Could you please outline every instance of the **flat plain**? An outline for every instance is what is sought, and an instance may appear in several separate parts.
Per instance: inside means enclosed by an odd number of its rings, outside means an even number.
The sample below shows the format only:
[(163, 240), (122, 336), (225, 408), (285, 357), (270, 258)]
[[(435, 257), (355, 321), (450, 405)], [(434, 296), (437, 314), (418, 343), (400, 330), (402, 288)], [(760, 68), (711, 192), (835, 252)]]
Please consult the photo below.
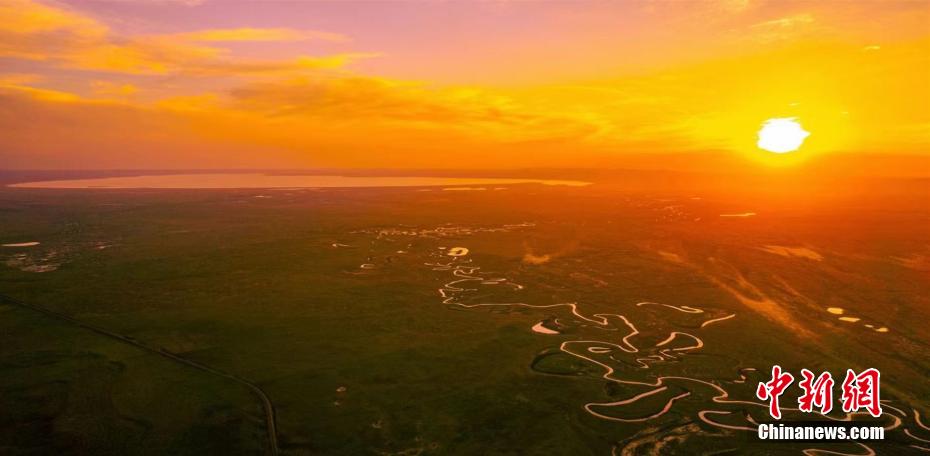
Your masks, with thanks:
[[(513, 183), (452, 192), (439, 187), (377, 188), (156, 190), (152, 189), (0, 189), (0, 245), (0, 340), (0, 452), (7, 454), (261, 454), (272, 451), (265, 408), (257, 394), (230, 376), (255, 384), (273, 403), (275, 443), (281, 454), (803, 454), (917, 454), (929, 448), (930, 300), (927, 295), (930, 253), (926, 181), (901, 183), (883, 193), (799, 202), (767, 196), (642, 186), (631, 188), (599, 182), (585, 188)], [(801, 367), (841, 378), (847, 369), (880, 368), (885, 412), (880, 419), (834, 412), (827, 418), (787, 411), (785, 421), (847, 419), (887, 426), (886, 441), (868, 444), (759, 444), (752, 429), (769, 415), (753, 391), (774, 363), (798, 375)], [(783, 397), (782, 407), (797, 407), (795, 384)], [(206, 366), (228, 377), (180, 363), (165, 354)], [(99, 333), (81, 324), (111, 332), (154, 351)]]

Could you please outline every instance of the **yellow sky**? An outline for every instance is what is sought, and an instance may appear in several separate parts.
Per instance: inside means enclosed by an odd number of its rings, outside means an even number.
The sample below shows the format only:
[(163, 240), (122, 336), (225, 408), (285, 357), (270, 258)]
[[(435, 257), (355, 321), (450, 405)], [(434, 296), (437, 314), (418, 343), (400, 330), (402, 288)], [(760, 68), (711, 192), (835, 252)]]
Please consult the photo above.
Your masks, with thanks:
[[(624, 166), (625, 157), (644, 154), (681, 153), (744, 157), (775, 165), (827, 154), (930, 154), (930, 2), (777, 2), (741, 1), (653, 3), (518, 3), (254, 3), (230, 7), (211, 2), (67, 3), (0, 0), (0, 168), (109, 168), (366, 167), (456, 168)], [(776, 157), (755, 148), (758, 126), (772, 117), (796, 117), (812, 135), (792, 158)]]

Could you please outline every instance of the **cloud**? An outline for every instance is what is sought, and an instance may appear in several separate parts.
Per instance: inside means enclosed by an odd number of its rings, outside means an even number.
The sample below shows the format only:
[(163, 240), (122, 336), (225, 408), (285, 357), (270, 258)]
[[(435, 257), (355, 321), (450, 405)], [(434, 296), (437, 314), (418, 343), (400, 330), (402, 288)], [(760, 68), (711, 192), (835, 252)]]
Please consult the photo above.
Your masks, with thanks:
[(97, 42), (108, 34), (108, 28), (94, 20), (68, 10), (49, 6), (26, 0), (6, 0), (0, 7), (0, 57), (9, 57), (34, 60), (44, 60), (57, 53), (66, 52), (75, 46)]
[(331, 70), (341, 68), (360, 59), (378, 57), (377, 53), (349, 53), (321, 56), (304, 56), (283, 60), (260, 60), (236, 58), (229, 56), (227, 51), (214, 47), (194, 45), (175, 41), (174, 38), (156, 37), (137, 38), (118, 44), (107, 44), (92, 47), (75, 52), (63, 58), (63, 67), (131, 74), (176, 74), (188, 76), (230, 76), (243, 77), (260, 75), (265, 76), (284, 76), (319, 70)]
[(308, 56), (301, 56), (288, 60), (271, 60), (267, 61), (234, 59), (216, 59), (189, 63), (178, 69), (178, 72), (189, 75), (204, 76), (219, 76), (223, 75), (244, 76), (256, 75), (285, 77), (290, 76), (295, 76), (301, 73), (314, 73), (320, 70), (333, 70), (342, 68), (351, 63), (361, 59), (373, 58), (381, 55), (376, 53), (345, 53), (318, 57)]
[[(227, 167), (256, 167), (260, 162), (275, 163), (282, 149), (266, 143), (260, 147), (263, 152), (256, 154), (256, 141), (247, 141), (237, 132), (251, 132), (247, 122), (232, 125), (222, 112), (189, 112), (149, 107), (118, 101), (89, 100), (72, 94), (25, 87), (0, 87), (0, 128), (5, 132), (0, 139), (0, 160), (8, 167), (75, 168), (167, 168), (180, 166), (201, 167), (216, 165), (219, 156)], [(212, 132), (231, 131), (238, 141), (224, 140)]]
[(386, 118), (405, 120), (430, 119), (441, 122), (465, 120), (467, 111), (446, 105), (436, 97), (428, 97), (423, 87), (414, 83), (396, 81), (380, 78), (355, 76), (343, 78), (302, 78), (285, 81), (252, 84), (230, 91), (239, 107), (262, 112), (273, 116), (296, 115), (320, 115), (329, 116), (337, 114), (343, 117)]
[(32, 73), (10, 73), (6, 74), (0, 74), (0, 85), (27, 85), (39, 82), (45, 78), (41, 75)]
[(739, 13), (744, 11), (750, 8), (751, 2), (750, 0), (719, 0), (719, 7), (723, 10), (727, 12), (734, 13)]
[(218, 60), (224, 53), (221, 49), (182, 43), (159, 37), (143, 37), (111, 43), (98, 43), (92, 46), (81, 47), (59, 57), (64, 67), (78, 69), (133, 74), (162, 74), (179, 72), (185, 68), (201, 65), (205, 62)]
[(317, 40), (336, 42), (344, 42), (349, 40), (344, 34), (313, 30), (299, 30), (287, 28), (236, 28), (234, 29), (211, 29), (179, 34), (173, 36), (186, 41), (209, 42), (243, 42), (288, 41)]
[(46, 61), (55, 66), (72, 69), (143, 75), (156, 74), (219, 75), (223, 73), (245, 74), (274, 73), (337, 68), (359, 59), (376, 55), (369, 53), (346, 53), (329, 56), (306, 56), (280, 61), (258, 61), (236, 58), (226, 49), (215, 45), (226, 42), (271, 42), (304, 40), (347, 41), (347, 36), (331, 32), (282, 28), (247, 28), (211, 29), (171, 34), (132, 36), (126, 37), (115, 34), (104, 24), (92, 18), (67, 9), (25, 0), (12, 0), (0, 7), (0, 57)]
[(802, 25), (811, 24), (815, 22), (814, 17), (808, 13), (802, 13), (762, 22), (751, 25), (751, 28), (764, 29), (783, 29), (801, 26)]
[[(575, 119), (533, 112), (491, 93), (471, 89), (435, 88), (412, 82), (336, 74), (286, 81), (245, 84), (236, 91), (167, 97), (150, 103), (132, 100), (132, 89), (115, 82), (98, 81), (93, 98), (25, 86), (0, 86), (0, 131), (13, 132), (0, 138), (0, 155), (9, 166), (74, 167), (155, 167), (223, 165), (228, 166), (423, 166), (454, 161), (455, 153), (450, 146), (463, 153), (462, 159), (487, 166), (511, 161), (517, 150), (532, 150), (538, 157), (550, 152), (565, 140), (577, 144), (578, 137), (590, 134), (592, 128)], [(132, 154), (127, 154), (126, 144), (132, 144)]]
[(454, 87), (432, 87), (418, 82), (352, 75), (332, 76), (323, 75), (267, 82), (246, 84), (230, 91), (233, 109), (258, 113), (270, 118), (311, 118), (347, 124), (378, 124), (386, 127), (423, 130), (453, 131), (506, 143), (545, 141), (577, 140), (595, 134), (600, 128), (588, 119), (546, 110), (537, 110), (517, 102), (511, 97), (485, 90)]
[(0, 93), (5, 93), (11, 96), (24, 97), (38, 101), (55, 103), (72, 102), (80, 101), (81, 97), (76, 94), (62, 91), (32, 87), (33, 86), (19, 84), (15, 82), (0, 81)]
[(817, 22), (811, 13), (800, 13), (748, 25), (748, 29), (745, 33), (744, 38), (756, 43), (764, 45), (768, 45), (773, 43), (793, 40), (819, 32), (823, 31), (822, 27)]
[(214, 111), (221, 109), (220, 96), (214, 93), (204, 93), (204, 94), (185, 96), (176, 96), (163, 99), (158, 101), (155, 105), (159, 108), (163, 108), (170, 111), (191, 112), (201, 112)]
[(0, 27), (5, 33), (24, 35), (66, 31), (72, 34), (88, 37), (96, 37), (107, 33), (107, 28), (91, 19), (65, 9), (57, 8), (28, 0), (5, 0), (0, 7)]
[[(359, 52), (260, 59), (240, 57), (221, 43), (342, 39), (289, 28), (221, 28), (160, 35), (120, 35), (94, 19), (57, 6), (16, 0), (19, 11), (0, 6), (0, 56), (29, 59), (18, 72), (0, 76), (0, 162), (69, 165), (69, 159), (82, 166), (133, 166), (142, 152), (126, 155), (126, 143), (146, 152), (150, 166), (198, 165), (200, 158), (162, 155), (161, 148), (190, 152), (197, 148), (215, 151), (210, 163), (221, 166), (231, 162), (264, 166), (459, 166), (615, 166), (627, 152), (752, 151), (760, 123), (771, 117), (799, 117), (813, 134), (810, 152), (864, 148), (926, 151), (928, 125), (926, 77), (928, 41), (900, 43), (881, 41), (881, 52), (862, 52), (873, 40), (844, 43), (790, 41), (777, 46), (745, 47), (745, 53), (616, 77), (548, 84), (460, 86), (364, 75), (351, 70), (353, 63), (380, 54)], [(753, 2), (733, 31), (751, 38), (797, 36), (820, 25), (817, 20), (836, 20), (819, 12), (767, 16)], [(274, 151), (280, 162), (262, 158)], [(99, 151), (102, 159), (83, 163)], [(244, 155), (227, 158), (227, 149)]]
[(122, 84), (109, 81), (99, 80), (90, 82), (94, 94), (104, 98), (125, 98), (133, 95), (137, 93), (139, 89), (134, 84)]
[(0, 44), (0, 56), (16, 58), (48, 61), (61, 67), (128, 73), (163, 73), (186, 63), (215, 58), (223, 51), (215, 48), (182, 42), (170, 37), (152, 37), (122, 38), (114, 36), (107, 26), (89, 17), (64, 9), (24, 0), (14, 0), (7, 5), (0, 7)]

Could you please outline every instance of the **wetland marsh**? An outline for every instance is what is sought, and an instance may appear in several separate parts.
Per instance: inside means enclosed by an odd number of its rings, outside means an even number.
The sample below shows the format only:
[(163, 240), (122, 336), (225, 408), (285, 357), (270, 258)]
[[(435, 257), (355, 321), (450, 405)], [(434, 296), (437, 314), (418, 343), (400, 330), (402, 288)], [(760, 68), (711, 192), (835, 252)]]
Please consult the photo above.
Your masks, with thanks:
[[(500, 191), (422, 192), (430, 188), (224, 189), (109, 189), (105, 191), (23, 188), (0, 189), (1, 253), (0, 352), (0, 443), (5, 453), (116, 454), (143, 446), (152, 454), (261, 454), (271, 452), (270, 431), (280, 454), (714, 454), (723, 452), (767, 454), (900, 454), (927, 449), (928, 345), (927, 319), (926, 207), (900, 199), (895, 206), (798, 207), (769, 205), (751, 217), (721, 217), (764, 202), (727, 200), (712, 194), (628, 191), (602, 184), (580, 187), (519, 183)], [(866, 444), (766, 443), (754, 440), (755, 424), (767, 418), (766, 405), (754, 397), (755, 386), (775, 363), (792, 370), (881, 369), (885, 416), (833, 413), (820, 419), (878, 423), (887, 428), (886, 441)], [(15, 303), (31, 304), (128, 339), (128, 344)], [(230, 378), (243, 379), (267, 396), (276, 423), (270, 428), (261, 396)], [(785, 420), (810, 420), (785, 402)], [(216, 370), (192, 369), (165, 354)], [(869, 230), (842, 230), (851, 220)]]

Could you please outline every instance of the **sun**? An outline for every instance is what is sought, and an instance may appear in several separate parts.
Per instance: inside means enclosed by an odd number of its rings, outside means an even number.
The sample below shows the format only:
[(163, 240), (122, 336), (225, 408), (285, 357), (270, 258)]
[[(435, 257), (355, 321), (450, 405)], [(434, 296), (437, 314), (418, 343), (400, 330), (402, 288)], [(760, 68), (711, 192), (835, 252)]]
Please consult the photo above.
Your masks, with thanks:
[(757, 146), (761, 149), (778, 154), (793, 152), (799, 148), (810, 134), (808, 131), (804, 130), (800, 123), (794, 118), (771, 118), (764, 122), (758, 133), (758, 139)]

